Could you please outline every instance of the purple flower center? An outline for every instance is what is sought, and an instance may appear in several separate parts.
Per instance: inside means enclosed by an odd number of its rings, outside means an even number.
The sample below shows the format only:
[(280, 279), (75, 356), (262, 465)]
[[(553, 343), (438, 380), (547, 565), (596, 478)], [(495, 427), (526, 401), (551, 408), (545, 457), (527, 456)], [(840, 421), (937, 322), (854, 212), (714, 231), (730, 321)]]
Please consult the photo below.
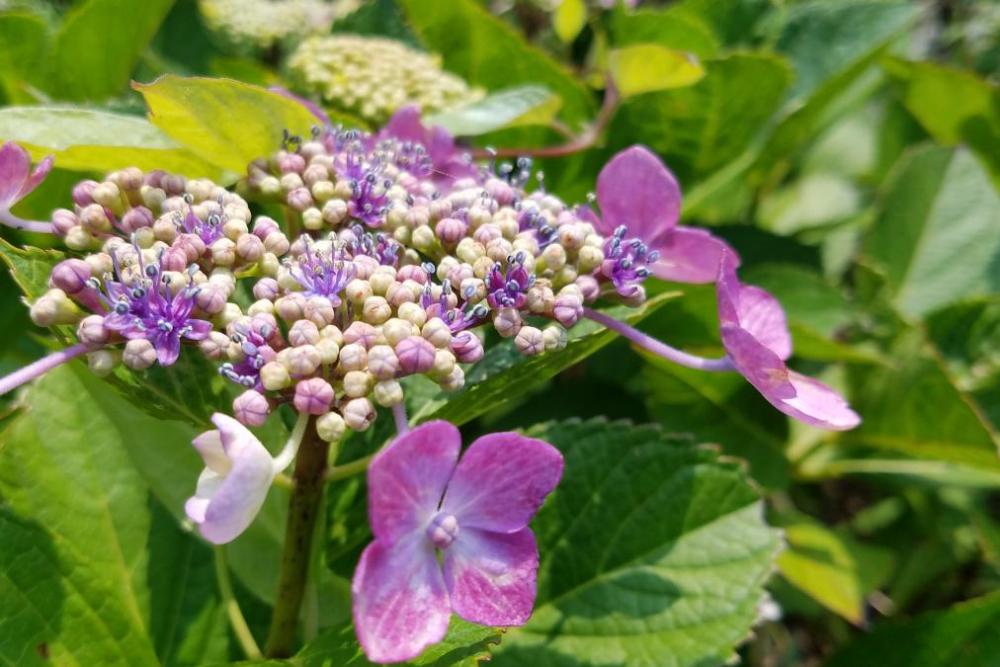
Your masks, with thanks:
[(361, 255), (371, 257), (383, 265), (397, 266), (402, 247), (398, 242), (382, 233), (373, 234), (364, 230), (359, 224), (352, 228), (355, 238), (347, 244), (347, 249), (353, 258)]
[(189, 206), (188, 210), (182, 219), (181, 225), (185, 232), (197, 235), (206, 246), (211, 244), (223, 236), (223, 222), (220, 216), (213, 214), (208, 216), (207, 220), (204, 221), (194, 214), (193, 209)]
[(612, 236), (605, 241), (604, 248), (605, 259), (601, 268), (603, 275), (611, 280), (619, 294), (626, 297), (634, 295), (639, 286), (650, 274), (648, 266), (659, 259), (659, 251), (650, 251), (647, 245), (639, 238), (625, 239), (626, 228), (623, 224), (617, 228)]
[(442, 511), (438, 511), (431, 520), (426, 530), (426, 535), (435, 546), (440, 549), (445, 549), (451, 545), (457, 537), (459, 533), (459, 525), (457, 519), (454, 515)]
[(499, 262), (494, 265), (487, 277), (487, 301), (492, 308), (512, 307), (519, 309), (523, 307), (527, 299), (526, 293), (534, 283), (535, 277), (524, 268), (524, 257), (519, 253), (508, 258), (508, 266), (505, 271)]
[(303, 288), (305, 296), (318, 296), (328, 298), (334, 307), (340, 306), (341, 300), (339, 295), (355, 275), (355, 267), (339, 250), (333, 249), (328, 251), (316, 250), (308, 243), (302, 256), (290, 263), (289, 270), (292, 276)]
[(385, 193), (392, 185), (392, 181), (383, 176), (383, 166), (380, 162), (368, 163), (359, 153), (346, 153), (344, 166), (339, 172), (339, 176), (349, 180), (352, 190), (352, 196), (347, 208), (351, 216), (371, 227), (379, 226), (388, 206), (388, 198)]

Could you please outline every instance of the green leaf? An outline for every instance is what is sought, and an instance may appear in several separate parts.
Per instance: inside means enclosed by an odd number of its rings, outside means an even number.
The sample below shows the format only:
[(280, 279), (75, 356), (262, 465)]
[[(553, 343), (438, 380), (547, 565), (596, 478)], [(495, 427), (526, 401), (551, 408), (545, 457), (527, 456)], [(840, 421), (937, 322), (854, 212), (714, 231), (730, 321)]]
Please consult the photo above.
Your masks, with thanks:
[(860, 427), (841, 436), (843, 441), (903, 453), (912, 457), (972, 465), (992, 470), (1000, 469), (997, 436), (967, 395), (960, 391), (946, 372), (939, 356), (929, 348), (919, 332), (911, 331), (903, 334), (891, 350), (894, 363), (892, 368), (851, 368), (849, 372), (853, 407), (863, 418)]
[(553, 28), (559, 39), (566, 43), (572, 42), (586, 25), (587, 19), (587, 7), (584, 0), (561, 0), (553, 13)]
[(869, 233), (865, 247), (866, 254), (883, 267), (894, 302), (905, 315), (920, 316), (961, 298), (988, 295), (1000, 289), (1000, 196), (980, 164), (967, 150), (929, 147), (917, 150), (903, 158), (886, 188), (883, 198), (881, 215)]
[(0, 54), (0, 82), (7, 84), (9, 96), (16, 100), (26, 96), (20, 89), (26, 81), (36, 85), (44, 81), (45, 72), (39, 65), (45, 62), (49, 43), (47, 22), (40, 16), (30, 11), (8, 11), (0, 14), (0, 42), (5, 45)]
[(555, 116), (561, 104), (561, 100), (544, 87), (536, 86), (522, 86), (493, 93), (486, 97), (457, 108), (428, 116), (424, 121), (430, 125), (440, 125), (456, 136), (474, 136), (505, 128), (533, 125), (547, 125)]
[(123, 3), (116, 0), (88, 0), (73, 9), (66, 17), (56, 38), (53, 71), (58, 81), (52, 92), (62, 99), (77, 100), (99, 100), (118, 95), (124, 91), (140, 54), (149, 44), (173, 4), (173, 0), (150, 0), (140, 3)]
[(649, 426), (638, 427), (596, 420), (546, 424), (529, 432), (561, 449), (566, 463), (563, 480), (533, 521), (541, 558), (536, 608), (527, 625), (509, 630), (491, 663), (501, 667), (591, 664), (686, 666), (720, 664), (733, 656), (733, 648), (749, 635), (780, 541), (777, 533), (763, 522), (761, 502), (736, 463), (722, 461), (713, 452)]
[(1000, 489), (1000, 471), (941, 461), (923, 460), (866, 458), (864, 459), (839, 459), (823, 464), (817, 472), (816, 477), (838, 477), (846, 475), (866, 475), (901, 478), (912, 484), (921, 484), (934, 488), (949, 486), (972, 489)]
[(309, 136), (310, 129), (316, 124), (316, 119), (304, 106), (293, 100), (260, 87), (231, 80), (165, 75), (151, 83), (133, 85), (144, 97), (149, 108), (150, 120), (166, 134), (209, 163), (242, 174), (248, 163), (257, 158), (266, 156), (280, 148), (284, 131), (301, 136)]
[(763, 125), (778, 109), (792, 74), (783, 59), (769, 54), (740, 53), (704, 61), (705, 77), (692, 86), (650, 94), (626, 100), (615, 117), (608, 135), (616, 148), (641, 141), (660, 153), (684, 184), (712, 172), (733, 160), (748, 147)]
[(696, 14), (682, 7), (674, 5), (663, 9), (642, 8), (637, 10), (627, 11), (620, 9), (612, 14), (610, 26), (611, 42), (615, 48), (633, 44), (654, 43), (667, 48), (692, 53), (701, 58), (708, 58), (716, 55), (719, 48), (718, 40), (708, 25)]
[(172, 140), (145, 119), (129, 115), (64, 106), (12, 107), (0, 109), (0, 136), (17, 142), (29, 150), (35, 161), (52, 153), (59, 168), (82, 171), (110, 171), (130, 166), (136, 166), (143, 170), (163, 169), (191, 177), (219, 177), (219, 169), (202, 160)]
[(998, 385), (997, 379), (1000, 374), (1000, 299), (995, 295), (989, 298), (962, 301), (931, 314), (925, 321), (927, 335), (943, 356), (959, 387), (968, 391), (989, 389)]
[(865, 619), (866, 597), (884, 583), (891, 571), (893, 559), (890, 551), (857, 542), (847, 534), (841, 534), (805, 517), (797, 517), (791, 521), (780, 523), (788, 546), (777, 558), (778, 569), (788, 582), (827, 608), (856, 625), (861, 625)]
[(758, 211), (758, 221), (761, 227), (780, 235), (790, 235), (820, 227), (828, 226), (840, 222), (857, 214), (861, 207), (861, 193), (850, 179), (826, 171), (807, 175), (771, 193), (764, 198)]
[[(490, 658), (490, 647), (500, 642), (503, 630), (469, 623), (453, 615), (446, 637), (439, 643), (427, 648), (420, 656), (402, 665), (437, 667), (476, 667)], [(364, 658), (355, 636), (352, 626), (325, 633), (305, 646), (291, 662), (302, 667), (348, 666), (355, 667), (370, 667), (374, 664)]]
[(29, 246), (25, 248), (19, 248), (12, 245), (4, 239), (0, 239), (0, 257), (9, 269), (11, 277), (26, 296), (30, 299), (34, 299), (45, 293), (48, 288), (48, 280), (52, 267), (66, 257), (62, 252), (55, 250), (42, 249)]
[(562, 98), (566, 117), (571, 122), (590, 119), (594, 106), (590, 94), (573, 74), (543, 52), (530, 45), (504, 22), (493, 16), (475, 0), (454, 0), (444, 3), (433, 0), (401, 0), (400, 4), (405, 11), (410, 24), (430, 49), (441, 54), (446, 68), (458, 74), (471, 83), (495, 90), (519, 84), (541, 84)]
[(826, 663), (826, 667), (951, 667), (958, 664), (964, 667), (988, 667), (1000, 663), (1000, 637), (995, 631), (1000, 618), (1000, 594), (995, 593), (955, 605), (945, 610), (926, 613), (910, 619), (890, 621), (876, 627), (871, 634), (858, 638), (836, 654)]
[[(490, 346), (484, 358), (467, 371), (465, 388), (454, 394), (437, 394), (433, 398), (425, 396), (418, 398), (419, 407), (412, 417), (413, 422), (441, 419), (460, 425), (502, 406), (602, 348), (616, 338), (617, 334), (585, 319), (569, 331), (569, 341), (564, 349), (545, 353), (534, 357), (526, 357), (518, 352), (512, 341)], [(609, 314), (634, 324), (680, 294), (675, 292), (663, 294), (646, 302), (639, 308), (618, 307), (608, 310)]]
[(653, 44), (634, 44), (610, 51), (608, 58), (609, 73), (622, 97), (626, 98), (645, 93), (686, 87), (695, 84), (705, 76), (705, 70), (694, 55)]

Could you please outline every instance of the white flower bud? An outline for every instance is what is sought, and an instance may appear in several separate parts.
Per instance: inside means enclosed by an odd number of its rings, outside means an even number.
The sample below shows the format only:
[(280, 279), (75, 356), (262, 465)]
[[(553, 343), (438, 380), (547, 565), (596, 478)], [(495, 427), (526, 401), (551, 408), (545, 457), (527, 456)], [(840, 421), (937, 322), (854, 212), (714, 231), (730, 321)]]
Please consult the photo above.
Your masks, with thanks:
[(376, 296), (372, 296), (365, 300), (362, 311), (362, 317), (364, 321), (373, 324), (380, 324), (388, 320), (392, 314), (392, 309), (384, 297)]
[(552, 351), (564, 349), (567, 344), (567, 335), (565, 329), (555, 324), (544, 329), (542, 333), (544, 345), (546, 351)]
[(332, 365), (336, 363), (338, 359), (340, 350), (338, 343), (331, 339), (321, 338), (315, 345), (320, 354), (322, 363), (326, 365)]
[(199, 342), (199, 348), (204, 355), (210, 359), (215, 360), (222, 359), (226, 354), (231, 342), (228, 336), (221, 332), (217, 331), (211, 331), (209, 336)]
[(418, 303), (408, 302), (400, 305), (397, 311), (397, 316), (417, 327), (422, 327), (427, 319), (426, 311)]
[(343, 416), (347, 426), (356, 431), (363, 431), (367, 429), (375, 419), (376, 415), (375, 411), (370, 401), (366, 398), (356, 398), (347, 402), (343, 407)]
[(327, 442), (338, 442), (343, 436), (346, 430), (346, 424), (342, 416), (336, 412), (331, 411), (324, 414), (317, 418), (316, 423), (317, 433), (321, 439)]
[(399, 318), (391, 318), (382, 325), (382, 333), (389, 345), (394, 346), (403, 339), (414, 334), (414, 327), (411, 323)]
[(359, 370), (347, 372), (344, 377), (343, 384), (345, 394), (350, 398), (359, 398), (367, 395), (371, 390), (374, 379), (370, 372)]
[(143, 370), (153, 365), (157, 359), (157, 353), (155, 348), (149, 340), (139, 338), (130, 340), (126, 343), (123, 354), (123, 361), (126, 366), (135, 370)]
[(118, 362), (118, 354), (110, 350), (98, 350), (87, 354), (89, 369), (96, 375), (103, 377), (109, 375), (114, 369)]
[(522, 326), (519, 330), (515, 337), (515, 345), (521, 353), (527, 356), (533, 356), (539, 354), (544, 351), (545, 347), (543, 334), (541, 330), (532, 326)]
[(224, 328), (234, 321), (242, 317), (243, 314), (240, 308), (237, 304), (228, 302), (220, 314), (216, 318), (217, 323)]
[(351, 302), (357, 305), (363, 304), (365, 300), (373, 295), (373, 291), (368, 281), (355, 278), (351, 280), (345, 287), (345, 296)]
[(496, 313), (493, 320), (495, 329), (503, 337), (511, 337), (515, 336), (522, 326), (522, 319), (518, 311), (513, 308), (501, 308)]
[(291, 378), (287, 368), (283, 364), (276, 361), (272, 361), (267, 363), (261, 368), (260, 373), (261, 382), (265, 389), (272, 391), (278, 391), (287, 388), (291, 383)]
[(322, 361), (321, 356), (317, 348), (313, 345), (308, 344), (281, 351), (283, 355), (287, 355), (282, 362), (292, 376), (300, 378), (312, 375), (319, 367)]
[(446, 348), (450, 345), (452, 338), (452, 334), (449, 327), (444, 321), (436, 317), (427, 321), (422, 328), (420, 334), (424, 338), (436, 348)]
[(446, 391), (456, 391), (460, 389), (464, 386), (465, 378), (465, 374), (462, 368), (456, 364), (449, 375), (439, 381), (439, 386)]
[(386, 380), (377, 383), (374, 388), (373, 394), (376, 402), (383, 407), (389, 407), (401, 403), (404, 398), (404, 393), (401, 384), (395, 380)]
[(344, 371), (363, 370), (366, 368), (368, 361), (368, 354), (366, 348), (362, 345), (358, 343), (346, 344), (340, 351), (339, 358), (339, 368)]

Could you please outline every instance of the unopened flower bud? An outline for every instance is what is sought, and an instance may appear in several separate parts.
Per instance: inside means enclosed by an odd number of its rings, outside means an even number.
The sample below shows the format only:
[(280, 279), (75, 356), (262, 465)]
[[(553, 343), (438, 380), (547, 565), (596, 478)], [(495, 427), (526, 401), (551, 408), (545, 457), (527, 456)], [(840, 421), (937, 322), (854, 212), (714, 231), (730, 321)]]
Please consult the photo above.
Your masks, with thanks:
[(461, 366), (455, 365), (450, 374), (439, 381), (439, 386), (446, 391), (456, 391), (460, 389), (464, 386), (465, 378), (465, 374)]
[(228, 267), (234, 265), (236, 258), (236, 250), (235, 245), (232, 240), (224, 237), (216, 240), (209, 247), (213, 263), (218, 266)]
[(85, 288), (88, 280), (92, 275), (90, 267), (85, 261), (78, 259), (68, 259), (62, 261), (53, 268), (49, 281), (50, 286), (63, 290), (67, 294), (76, 294)]
[(545, 268), (554, 272), (560, 271), (566, 264), (567, 258), (565, 248), (557, 243), (552, 243), (543, 250), (540, 259), (544, 264)]
[(553, 308), (553, 315), (558, 322), (565, 328), (570, 328), (582, 317), (583, 311), (583, 307), (581, 299), (575, 295), (569, 294), (562, 294), (556, 298)]
[(466, 234), (468, 230), (468, 226), (462, 221), (455, 218), (444, 218), (435, 225), (434, 231), (437, 237), (444, 243), (448, 245), (453, 245), (458, 243)]
[(198, 308), (208, 315), (214, 315), (222, 312), (226, 305), (227, 301), (227, 297), (223, 289), (215, 285), (207, 284), (199, 287), (195, 298)]
[(100, 377), (106, 376), (112, 372), (118, 361), (118, 354), (110, 350), (97, 350), (87, 354), (89, 369), (96, 375)]
[(343, 416), (347, 426), (356, 431), (363, 431), (367, 429), (375, 419), (376, 415), (374, 408), (371, 403), (367, 398), (356, 398), (347, 402), (343, 408)]
[(577, 268), (580, 274), (588, 274), (592, 272), (601, 265), (605, 258), (602, 249), (594, 246), (584, 246), (579, 251), (577, 261)]
[(436, 348), (442, 349), (446, 348), (450, 345), (452, 338), (452, 334), (450, 328), (444, 321), (436, 317), (427, 321), (423, 326), (421, 330), (421, 335)]
[(486, 250), (482, 244), (470, 238), (466, 238), (461, 240), (455, 250), (455, 254), (461, 261), (471, 265), (478, 259), (485, 256)]
[(126, 232), (131, 233), (138, 231), (140, 229), (152, 227), (154, 223), (154, 217), (151, 211), (144, 206), (138, 206), (131, 209), (124, 214), (121, 221), (121, 225)]
[(539, 354), (545, 350), (544, 336), (541, 330), (532, 326), (522, 326), (515, 337), (515, 344), (519, 351), (526, 356), (533, 356)]
[(388, 320), (392, 314), (392, 308), (384, 297), (376, 296), (372, 296), (365, 300), (362, 310), (362, 316), (365, 321), (371, 324), (380, 324)]
[(308, 320), (300, 320), (295, 322), (289, 330), (288, 335), (288, 341), (292, 346), (315, 345), (320, 339), (319, 328), (312, 322)]
[(397, 316), (402, 319), (416, 326), (421, 327), (425, 324), (427, 317), (426, 312), (422, 306), (417, 303), (408, 302), (400, 305), (397, 311)]
[(355, 321), (343, 332), (343, 340), (347, 343), (356, 343), (368, 348), (375, 344), (377, 333), (375, 327), (365, 322)]
[(439, 349), (435, 352), (434, 363), (429, 373), (435, 378), (443, 378), (449, 376), (456, 364), (456, 357), (449, 349)]
[(256, 282), (253, 288), (253, 293), (256, 299), (267, 299), (272, 301), (276, 300), (279, 294), (278, 282), (271, 278), (262, 278)]
[(383, 407), (390, 407), (398, 404), (402, 402), (404, 398), (404, 393), (401, 384), (395, 380), (386, 380), (377, 383), (374, 388), (373, 393), (376, 402)]
[[(218, 360), (223, 358), (231, 342), (228, 336), (221, 332), (217, 331), (211, 331), (209, 336), (199, 342), (199, 348), (204, 355), (209, 359)], [(129, 347), (127, 343), (126, 350)]]
[(263, 241), (267, 239), (269, 235), (276, 232), (280, 232), (280, 228), (277, 222), (272, 218), (265, 216), (259, 216), (254, 223), (252, 233)]
[(361, 343), (349, 343), (340, 350), (339, 359), (339, 368), (345, 371), (362, 370), (367, 366), (368, 360), (368, 354), (366, 349)]
[(346, 396), (353, 398), (357, 398), (365, 396), (371, 391), (373, 380), (372, 374), (366, 371), (360, 370), (354, 370), (346, 373), (343, 379), (343, 385)]
[(331, 385), (321, 378), (312, 378), (297, 382), (293, 402), (297, 412), (315, 415), (321, 415), (328, 412), (334, 397), (334, 391)]
[(382, 324), (382, 334), (390, 346), (394, 346), (402, 340), (407, 337), (414, 334), (414, 326), (410, 323), (399, 318), (393, 318)]
[(402, 370), (405, 374), (424, 373), (431, 369), (434, 363), (435, 355), (435, 348), (424, 338), (417, 336), (410, 336), (396, 345), (394, 349)]
[(157, 353), (155, 348), (151, 342), (143, 338), (129, 340), (126, 344), (123, 353), (123, 361), (126, 366), (134, 370), (143, 370), (153, 365), (157, 359)]
[(289, 207), (301, 213), (303, 211), (313, 206), (314, 202), (310, 191), (305, 187), (299, 187), (288, 193), (286, 197), (286, 201)]
[(566, 347), (567, 341), (567, 335), (565, 329), (559, 326), (553, 325), (543, 329), (543, 340), (546, 351), (560, 350)]
[(56, 209), (51, 216), (53, 226), (56, 233), (61, 236), (66, 236), (72, 228), (80, 226), (81, 222), (74, 212), (66, 209)]
[(243, 262), (248, 264), (256, 262), (263, 256), (265, 249), (264, 244), (260, 239), (253, 235), (249, 234), (244, 234), (236, 240), (235, 250), (236, 254)]
[(100, 315), (90, 315), (81, 320), (77, 328), (77, 338), (83, 343), (89, 346), (100, 346), (108, 342), (111, 332), (104, 326), (104, 317)]
[(321, 214), (324, 221), (333, 226), (338, 225), (348, 217), (349, 208), (346, 202), (341, 199), (329, 199), (322, 207)]
[(522, 326), (522, 319), (519, 312), (513, 308), (501, 308), (496, 314), (493, 321), (494, 326), (497, 332), (503, 337), (511, 337), (515, 336)]
[(76, 306), (61, 289), (51, 289), (33, 303), (30, 309), (30, 317), (35, 324), (42, 327), (47, 327), (59, 324), (72, 324), (79, 318), (80, 312)]
[(233, 413), (236, 419), (246, 426), (261, 426), (266, 422), (270, 409), (267, 399), (256, 390), (251, 389), (244, 392), (234, 399), (233, 404)]
[(303, 309), (305, 302), (305, 298), (300, 294), (293, 294), (288, 296), (282, 297), (275, 301), (275, 310), (279, 317), (286, 322), (293, 322), (299, 320), (304, 316)]
[(227, 326), (232, 322), (244, 316), (240, 308), (237, 304), (229, 302), (224, 307), (221, 313), (215, 317), (217, 321), (223, 328)]
[(475, 363), (484, 357), (484, 350), (481, 339), (473, 333), (468, 331), (464, 331), (457, 334), (453, 337), (450, 348), (455, 355), (458, 361), (462, 363)]
[(291, 377), (284, 365), (276, 361), (272, 361), (265, 364), (260, 370), (260, 375), (261, 383), (266, 390), (271, 391), (279, 391), (287, 387), (291, 384)]
[(342, 416), (336, 412), (331, 411), (319, 416), (316, 422), (317, 433), (321, 439), (327, 442), (338, 442), (343, 436), (346, 430), (346, 424)]
[(308, 230), (316, 231), (322, 229), (324, 225), (324, 220), (320, 210), (315, 207), (310, 207), (301, 212), (302, 219), (303, 227)]
[(319, 367), (322, 361), (321, 356), (317, 348), (313, 345), (306, 344), (301, 346), (292, 348), (282, 351), (285, 356), (285, 360), (284, 364), (293, 377), (305, 377), (314, 373)]
[(96, 181), (88, 179), (80, 182), (72, 189), (72, 197), (74, 202), (77, 206), (84, 207), (93, 203), (92, 193), (94, 188), (99, 184)]
[(327, 338), (322, 338), (315, 344), (316, 348), (319, 352), (322, 363), (326, 365), (332, 365), (336, 363), (338, 359), (340, 351), (340, 346), (335, 340)]
[(353, 303), (359, 305), (365, 302), (373, 294), (372, 289), (368, 281), (360, 279), (353, 279), (345, 286), (345, 295), (348, 300)]
[(395, 378), (400, 368), (399, 361), (393, 348), (387, 345), (374, 345), (368, 353), (368, 369), (377, 380), (389, 380)]
[(579, 275), (574, 284), (579, 288), (582, 298), (586, 303), (590, 303), (596, 300), (600, 295), (600, 286), (597, 280), (591, 275)]

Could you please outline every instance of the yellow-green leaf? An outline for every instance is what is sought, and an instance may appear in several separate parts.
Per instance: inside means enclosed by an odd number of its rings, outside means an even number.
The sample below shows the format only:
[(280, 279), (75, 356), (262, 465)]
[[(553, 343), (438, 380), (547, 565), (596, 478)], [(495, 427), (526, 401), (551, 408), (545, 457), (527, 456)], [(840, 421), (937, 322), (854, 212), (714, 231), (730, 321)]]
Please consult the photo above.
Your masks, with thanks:
[(132, 84), (144, 96), (150, 110), (150, 120), (166, 134), (212, 164), (241, 173), (250, 161), (279, 149), (284, 131), (306, 137), (317, 120), (305, 107), (293, 100), (259, 87), (232, 80), (166, 75), (149, 84)]
[(465, 136), (473, 136), (504, 128), (533, 125), (547, 125), (555, 116), (562, 104), (561, 98), (542, 86), (523, 86), (496, 92), (485, 98), (457, 108), (427, 117), (426, 122), (433, 125), (440, 125), (456, 135)]
[(608, 64), (610, 75), (622, 96), (627, 97), (649, 92), (686, 87), (698, 82), (705, 74), (704, 69), (696, 57), (691, 54), (652, 44), (637, 44), (610, 51)]
[(553, 27), (556, 34), (563, 42), (568, 43), (574, 40), (586, 24), (587, 16), (587, 8), (584, 0), (562, 0), (553, 15)]

